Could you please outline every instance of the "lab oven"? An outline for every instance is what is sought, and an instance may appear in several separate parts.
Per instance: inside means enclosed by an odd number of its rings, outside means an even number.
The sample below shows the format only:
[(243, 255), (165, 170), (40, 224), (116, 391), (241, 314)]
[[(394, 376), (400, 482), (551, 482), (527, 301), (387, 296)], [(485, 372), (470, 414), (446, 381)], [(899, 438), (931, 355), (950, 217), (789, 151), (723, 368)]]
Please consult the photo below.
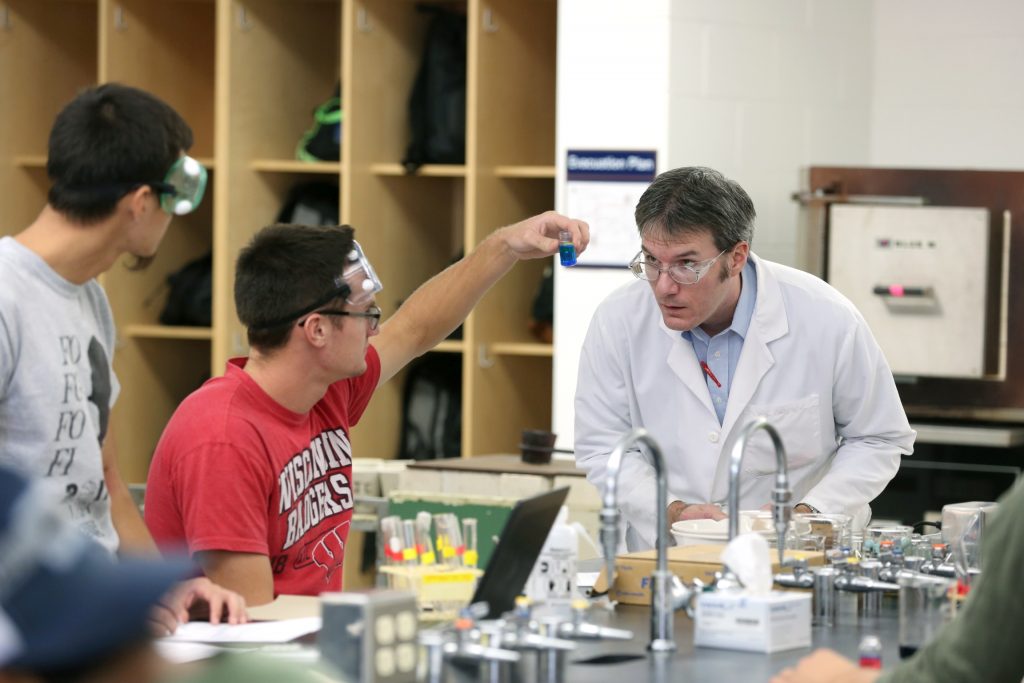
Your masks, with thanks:
[(989, 289), (990, 221), (989, 209), (972, 207), (835, 204), (830, 205), (826, 279), (855, 305), (867, 321), (895, 376), (980, 379), (995, 372), (999, 340), (988, 321), (989, 299), (1000, 294)]

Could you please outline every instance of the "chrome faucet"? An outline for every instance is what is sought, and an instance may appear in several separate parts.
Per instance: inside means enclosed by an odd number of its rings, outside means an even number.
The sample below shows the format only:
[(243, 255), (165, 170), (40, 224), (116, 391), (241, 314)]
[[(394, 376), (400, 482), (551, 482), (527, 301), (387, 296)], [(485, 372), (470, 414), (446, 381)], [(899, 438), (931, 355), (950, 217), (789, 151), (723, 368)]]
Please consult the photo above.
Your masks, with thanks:
[(772, 493), (773, 519), (777, 537), (778, 558), (781, 566), (784, 562), (785, 538), (791, 514), (789, 504), (791, 497), (785, 451), (779, 434), (766, 418), (761, 415), (744, 427), (732, 446), (730, 457), (728, 498), (728, 536), (729, 542), (738, 535), (739, 523), (739, 476), (746, 443), (756, 431), (762, 429), (767, 432), (773, 443), (776, 461), (775, 486)]
[(673, 595), (677, 583), (681, 589), (681, 582), (668, 571), (667, 474), (664, 456), (658, 444), (646, 430), (639, 428), (631, 431), (622, 437), (613, 450), (608, 461), (600, 515), (602, 525), (600, 534), (604, 552), (609, 587), (614, 581), (614, 560), (618, 543), (619, 514), (617, 499), (617, 485), (623, 457), (629, 447), (639, 442), (647, 444), (653, 456), (657, 487), (656, 502), (656, 567), (651, 579), (651, 641), (648, 648), (654, 651), (673, 651), (676, 647), (674, 636), (674, 608), (677, 601)]

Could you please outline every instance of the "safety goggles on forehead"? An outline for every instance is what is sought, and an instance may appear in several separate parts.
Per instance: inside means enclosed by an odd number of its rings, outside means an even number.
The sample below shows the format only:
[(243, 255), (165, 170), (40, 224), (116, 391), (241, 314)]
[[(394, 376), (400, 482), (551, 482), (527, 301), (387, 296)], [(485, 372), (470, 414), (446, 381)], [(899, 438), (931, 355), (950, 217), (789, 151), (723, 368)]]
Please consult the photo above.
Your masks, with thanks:
[(310, 304), (279, 318), (252, 324), (249, 329), (270, 329), (300, 318), (324, 306), (334, 300), (343, 297), (348, 304), (358, 306), (363, 305), (371, 301), (374, 295), (383, 289), (382, 284), (358, 243), (353, 241), (352, 248), (345, 257), (345, 261), (340, 274), (334, 278), (331, 289)]
[(353, 305), (361, 305), (370, 301), (374, 295), (382, 290), (383, 286), (375, 271), (358, 243), (353, 240), (353, 247), (346, 257), (346, 261), (342, 273), (342, 277), (350, 290), (346, 302)]
[(197, 160), (189, 156), (183, 156), (172, 165), (162, 183), (150, 183), (152, 187), (160, 194), (161, 207), (168, 213), (176, 215), (185, 215), (197, 209), (201, 202), (205, 191), (208, 179), (207, 169)]

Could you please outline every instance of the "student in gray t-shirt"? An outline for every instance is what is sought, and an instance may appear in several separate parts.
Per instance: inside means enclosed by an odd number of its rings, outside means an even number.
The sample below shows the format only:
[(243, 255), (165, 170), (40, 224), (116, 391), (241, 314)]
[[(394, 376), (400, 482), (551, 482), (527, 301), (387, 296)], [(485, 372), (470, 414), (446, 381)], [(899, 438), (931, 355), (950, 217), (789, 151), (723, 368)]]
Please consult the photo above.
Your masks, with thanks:
[(110, 413), (120, 387), (112, 370), (115, 330), (108, 300), (95, 279), (125, 253), (146, 262), (155, 252), (171, 220), (177, 197), (174, 171), (180, 168), (193, 139), (190, 127), (170, 106), (144, 91), (110, 83), (82, 92), (60, 112), (50, 132), (47, 172), (52, 183), (47, 204), (34, 222), (14, 237), (0, 240), (0, 461), (51, 483), (52, 494), (69, 518), (110, 550), (147, 550), (154, 547), (120, 475), (110, 447), (104, 453)]
[(68, 517), (112, 552), (118, 549), (118, 536), (111, 517), (110, 493), (104, 479), (101, 445), (108, 429), (110, 411), (120, 388), (111, 367), (115, 330), (106, 295), (94, 279), (78, 285), (57, 273), (38, 254), (11, 237), (0, 238), (0, 461), (52, 483), (53, 494)]
[[(170, 106), (147, 92), (117, 84), (107, 84), (84, 90), (59, 113), (50, 133), (47, 172), (52, 183), (47, 204), (35, 220), (17, 236), (0, 239), (0, 461), (47, 483), (56, 508), (111, 551), (155, 551), (154, 544), (121, 477), (108, 435), (110, 413), (120, 390), (112, 368), (115, 332), (109, 301), (95, 279), (126, 254), (143, 266), (154, 256), (174, 214), (187, 214), (199, 205), (207, 180), (206, 168), (185, 154), (192, 144), (192, 129)], [(244, 600), (204, 579), (189, 581), (185, 605), (194, 598), (207, 599), (211, 606), (225, 603), (232, 621), (244, 616)]]

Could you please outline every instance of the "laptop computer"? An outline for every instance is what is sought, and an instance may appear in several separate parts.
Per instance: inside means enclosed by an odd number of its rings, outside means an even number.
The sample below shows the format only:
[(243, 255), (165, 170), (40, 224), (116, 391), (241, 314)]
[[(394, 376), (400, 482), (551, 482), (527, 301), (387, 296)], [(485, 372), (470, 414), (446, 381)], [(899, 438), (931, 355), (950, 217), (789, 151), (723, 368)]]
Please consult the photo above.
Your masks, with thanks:
[(496, 618), (513, 609), (516, 597), (521, 594), (568, 493), (569, 489), (565, 487), (518, 501), (506, 522), (486, 569), (477, 586), (471, 603), (487, 602), (489, 609), (487, 618)]

